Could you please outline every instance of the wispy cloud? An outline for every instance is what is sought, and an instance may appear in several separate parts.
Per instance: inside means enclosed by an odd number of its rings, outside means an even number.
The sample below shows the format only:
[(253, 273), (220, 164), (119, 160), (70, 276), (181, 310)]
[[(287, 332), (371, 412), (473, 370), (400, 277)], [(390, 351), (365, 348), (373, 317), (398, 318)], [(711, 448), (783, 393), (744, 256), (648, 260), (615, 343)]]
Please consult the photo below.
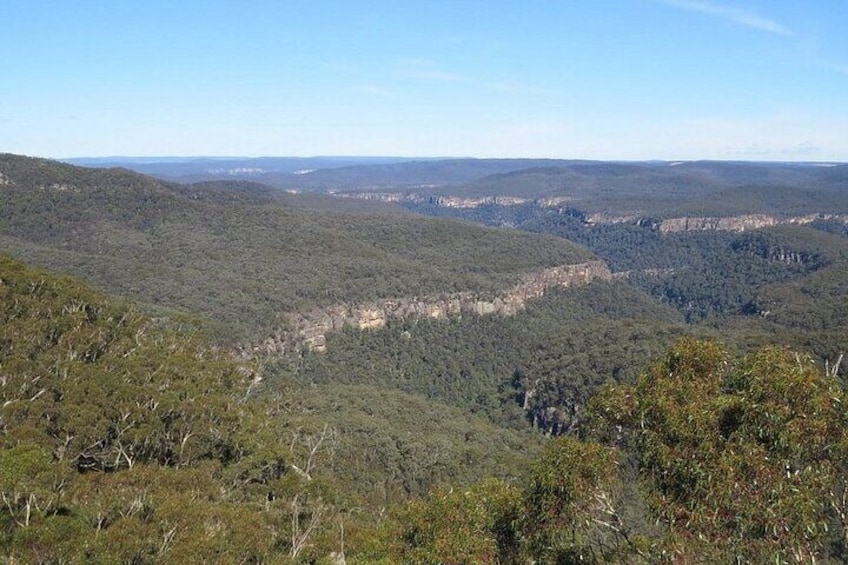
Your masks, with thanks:
[(760, 15), (754, 12), (735, 7), (721, 5), (701, 0), (657, 0), (662, 3), (673, 7), (717, 17), (736, 24), (758, 30), (776, 34), (790, 36), (795, 35), (790, 29), (772, 19)]

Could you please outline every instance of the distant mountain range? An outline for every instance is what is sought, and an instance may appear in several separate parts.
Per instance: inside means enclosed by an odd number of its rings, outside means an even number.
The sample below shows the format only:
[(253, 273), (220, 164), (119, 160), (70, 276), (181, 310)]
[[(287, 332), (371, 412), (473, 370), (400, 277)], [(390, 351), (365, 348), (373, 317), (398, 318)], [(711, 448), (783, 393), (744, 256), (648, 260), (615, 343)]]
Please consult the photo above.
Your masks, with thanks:
[(341, 156), (289, 157), (259, 157), (255, 158), (239, 157), (86, 157), (62, 159), (67, 163), (80, 166), (102, 168), (120, 167), (165, 179), (184, 180), (250, 179), (269, 174), (298, 175), (317, 170), (343, 167), (403, 163), (412, 159), (397, 157), (354, 157)]
[(280, 189), (299, 192), (401, 192), (425, 197), (515, 197), (528, 199), (569, 198), (585, 212), (656, 214), (680, 208), (681, 212), (704, 215), (703, 202), (720, 214), (752, 212), (756, 206), (734, 206), (736, 200), (770, 199), (772, 194), (780, 200), (773, 208), (783, 208), (784, 198), (795, 199), (794, 211), (810, 212), (810, 206), (804, 205), (812, 194), (817, 206), (831, 212), (834, 206), (848, 210), (844, 187), (848, 186), (848, 165), (835, 163), (800, 163), (697, 161), (683, 162), (612, 162), (542, 159), (415, 159), (391, 157), (231, 158), (116, 158), (68, 159), (74, 164), (99, 167), (122, 167), (162, 179), (189, 182), (217, 180), (249, 180)]

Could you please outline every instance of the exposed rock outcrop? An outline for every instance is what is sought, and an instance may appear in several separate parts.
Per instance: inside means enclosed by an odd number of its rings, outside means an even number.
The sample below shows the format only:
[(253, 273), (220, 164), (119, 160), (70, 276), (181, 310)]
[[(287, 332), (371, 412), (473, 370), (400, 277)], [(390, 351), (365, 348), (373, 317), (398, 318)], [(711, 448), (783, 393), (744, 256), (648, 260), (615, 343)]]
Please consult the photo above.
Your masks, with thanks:
[(772, 226), (778, 223), (777, 219), (771, 216), (760, 214), (752, 214), (742, 216), (721, 218), (715, 217), (690, 217), (667, 219), (662, 221), (659, 227), (661, 233), (696, 231), (711, 231), (715, 230), (726, 231), (742, 231)]
[(343, 192), (332, 194), (337, 197), (372, 200), (395, 203), (427, 203), (441, 207), (459, 209), (473, 209), (484, 205), (513, 206), (532, 204), (540, 208), (558, 208), (560, 213), (567, 213), (579, 218), (588, 226), (634, 223), (640, 226), (658, 230), (662, 233), (671, 233), (701, 231), (729, 231), (740, 232), (754, 230), (777, 225), (800, 225), (809, 224), (819, 220), (839, 220), (848, 222), (848, 216), (836, 214), (816, 213), (792, 217), (779, 217), (766, 214), (749, 214), (730, 217), (684, 217), (661, 220), (650, 218), (640, 217), (639, 212), (630, 212), (610, 213), (598, 212), (587, 214), (567, 206), (574, 198), (567, 196), (563, 196), (533, 199), (513, 196), (464, 197), (445, 195), (427, 195), (411, 192)]
[(365, 330), (381, 328), (391, 319), (422, 318), (442, 319), (466, 314), (511, 316), (524, 309), (528, 300), (541, 297), (551, 289), (582, 285), (594, 280), (612, 280), (612, 275), (603, 261), (593, 261), (585, 263), (561, 266), (544, 269), (523, 275), (515, 286), (495, 296), (486, 297), (470, 292), (447, 293), (422, 297), (385, 299), (362, 304), (338, 305), (309, 312), (289, 315), (287, 329), (278, 331), (263, 342), (244, 349), (243, 356), (264, 355), (280, 355), (290, 351), (304, 348), (320, 352), (326, 350), (326, 334), (349, 327)]
[(818, 257), (811, 255), (810, 253), (777, 247), (779, 248), (770, 249), (765, 257), (769, 261), (782, 263), (788, 265), (807, 265), (811, 263), (817, 263), (821, 261)]
[(535, 199), (511, 196), (464, 197), (447, 195), (427, 195), (410, 192), (330, 192), (335, 197), (378, 201), (390, 203), (427, 203), (442, 207), (460, 209), (471, 209), (486, 205), (509, 206), (519, 206), (527, 204), (534, 204), (541, 208), (559, 207), (572, 200), (571, 196), (551, 197)]
[(485, 205), (516, 206), (533, 202), (533, 200), (519, 197), (504, 196), (490, 197), (468, 198), (452, 196), (441, 196), (436, 200), (436, 204), (443, 207), (464, 209), (475, 208)]
[(397, 192), (338, 192), (332, 191), (328, 193), (336, 198), (357, 199), (383, 202), (390, 203), (401, 203), (405, 202), (418, 203), (427, 202), (429, 198), (415, 193)]
[(624, 223), (636, 223), (640, 218), (635, 214), (618, 214), (594, 213), (585, 217), (585, 223), (591, 225), (608, 225)]
[(740, 232), (778, 225), (800, 225), (809, 224), (819, 220), (835, 220), (843, 219), (841, 215), (818, 213), (793, 217), (781, 218), (764, 214), (751, 214), (732, 217), (705, 217), (675, 218), (663, 220), (658, 227), (661, 233), (669, 233), (693, 231), (707, 231), (711, 230)]

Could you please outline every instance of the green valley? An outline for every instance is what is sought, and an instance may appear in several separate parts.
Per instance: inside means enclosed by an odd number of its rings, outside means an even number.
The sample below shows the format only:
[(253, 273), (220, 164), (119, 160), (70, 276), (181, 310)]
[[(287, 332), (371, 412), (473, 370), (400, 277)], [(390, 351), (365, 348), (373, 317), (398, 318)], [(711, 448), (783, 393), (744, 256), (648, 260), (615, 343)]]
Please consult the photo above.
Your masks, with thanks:
[(247, 178), (180, 183), (118, 168), (96, 169), (4, 154), (0, 158), (0, 282), (3, 318), (0, 333), (0, 538), (5, 558), (24, 562), (445, 563), (842, 562), (845, 558), (846, 425), (844, 411), (848, 276), (846, 183), (840, 168), (731, 163), (663, 164), (488, 160), (351, 164), (315, 171), (306, 192), (292, 193)]

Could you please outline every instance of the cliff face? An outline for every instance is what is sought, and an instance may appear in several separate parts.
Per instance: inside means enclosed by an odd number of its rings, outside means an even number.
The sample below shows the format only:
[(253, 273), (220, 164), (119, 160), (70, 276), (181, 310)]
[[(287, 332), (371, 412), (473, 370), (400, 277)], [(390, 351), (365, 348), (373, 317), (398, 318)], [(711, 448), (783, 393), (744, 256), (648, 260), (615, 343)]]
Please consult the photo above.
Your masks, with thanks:
[(619, 214), (597, 213), (593, 214), (589, 215), (585, 218), (585, 223), (591, 225), (608, 225), (624, 223), (634, 223), (640, 219), (636, 214)]
[(464, 209), (475, 208), (485, 205), (514, 206), (522, 205), (533, 201), (527, 198), (503, 196), (494, 197), (467, 198), (451, 196), (441, 196), (436, 200), (436, 204), (443, 207)]
[(286, 352), (302, 348), (320, 352), (325, 350), (327, 333), (349, 327), (365, 330), (381, 328), (391, 319), (420, 318), (444, 319), (465, 314), (511, 316), (524, 309), (528, 300), (540, 297), (553, 288), (561, 288), (586, 284), (593, 280), (609, 280), (613, 277), (606, 265), (602, 260), (584, 263), (554, 267), (525, 274), (515, 286), (494, 297), (483, 297), (470, 292), (449, 293), (412, 298), (385, 299), (361, 304), (344, 304), (289, 316), (287, 330), (280, 330), (266, 340), (243, 351), (244, 356), (261, 355), (280, 355)]
[(740, 232), (787, 224), (801, 225), (808, 224), (818, 220), (840, 220), (848, 222), (848, 216), (836, 214), (818, 213), (792, 217), (780, 217), (764, 214), (749, 214), (731, 217), (688, 217), (672, 218), (661, 221), (649, 218), (641, 218), (638, 212), (605, 213), (599, 212), (584, 215), (576, 209), (570, 210), (566, 206), (573, 201), (573, 197), (565, 196), (533, 199), (513, 196), (492, 196), (471, 198), (446, 195), (427, 195), (409, 192), (351, 192), (332, 194), (337, 197), (373, 200), (395, 203), (427, 203), (441, 207), (459, 209), (474, 209), (484, 205), (509, 206), (517, 206), (531, 204), (543, 209), (558, 208), (560, 213), (572, 212), (581, 217), (587, 226), (633, 223), (666, 233), (705, 231), (729, 231)]
[(519, 206), (527, 204), (534, 204), (542, 208), (559, 207), (572, 200), (572, 197), (552, 197), (535, 199), (512, 196), (462, 197), (449, 195), (431, 196), (408, 192), (342, 192), (330, 194), (336, 197), (369, 200), (391, 203), (429, 203), (441, 207), (461, 209), (472, 209), (486, 205), (509, 206)]
[(752, 214), (733, 217), (699, 217), (666, 219), (660, 223), (659, 230), (663, 233), (668, 233), (692, 231), (704, 231), (713, 230), (742, 232), (748, 230), (753, 230), (771, 226), (789, 224), (800, 225), (809, 224), (818, 220), (826, 220), (841, 219), (840, 215), (819, 213), (786, 218), (780, 218), (763, 214)]

